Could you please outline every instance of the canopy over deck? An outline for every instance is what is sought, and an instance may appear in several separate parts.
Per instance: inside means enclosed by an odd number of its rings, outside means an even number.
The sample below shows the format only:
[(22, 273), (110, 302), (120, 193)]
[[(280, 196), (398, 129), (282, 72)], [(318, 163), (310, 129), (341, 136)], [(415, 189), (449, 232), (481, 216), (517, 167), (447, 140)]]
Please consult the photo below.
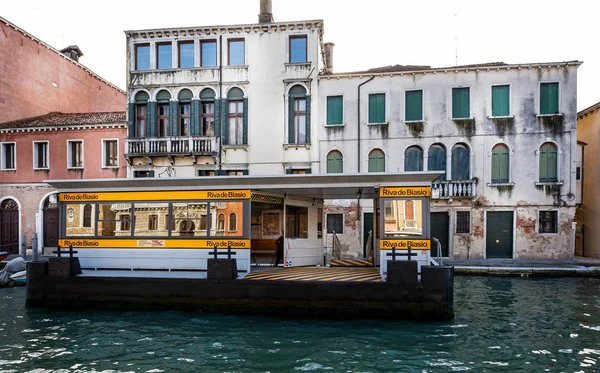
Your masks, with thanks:
[(442, 171), (427, 172), (381, 173), (341, 174), (317, 174), (262, 176), (225, 176), (182, 178), (130, 178), (124, 179), (50, 180), (45, 182), (63, 192), (98, 192), (121, 191), (160, 190), (216, 190), (249, 189), (255, 192), (260, 192), (320, 199), (372, 199), (379, 196), (379, 187), (430, 186), (434, 180), (443, 175)]

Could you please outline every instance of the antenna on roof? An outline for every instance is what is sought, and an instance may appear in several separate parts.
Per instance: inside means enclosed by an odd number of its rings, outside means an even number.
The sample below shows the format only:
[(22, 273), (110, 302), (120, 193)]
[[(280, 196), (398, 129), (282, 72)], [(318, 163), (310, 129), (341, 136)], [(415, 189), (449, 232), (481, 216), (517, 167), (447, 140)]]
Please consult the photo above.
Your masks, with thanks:
[(458, 15), (459, 14), (455, 13), (455, 66), (458, 66), (458, 23), (457, 21)]

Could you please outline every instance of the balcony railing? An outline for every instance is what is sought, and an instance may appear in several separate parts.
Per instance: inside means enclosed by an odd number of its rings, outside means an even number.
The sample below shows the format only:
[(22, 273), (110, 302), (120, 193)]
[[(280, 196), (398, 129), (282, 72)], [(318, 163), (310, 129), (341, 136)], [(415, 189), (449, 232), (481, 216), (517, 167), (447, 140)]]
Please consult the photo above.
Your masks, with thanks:
[(175, 155), (213, 155), (218, 152), (217, 137), (164, 137), (162, 138), (130, 138), (125, 140), (126, 149), (125, 156), (152, 156)]
[(451, 180), (447, 181), (437, 181), (432, 184), (432, 199), (450, 199), (471, 198), (475, 198), (476, 194), (476, 188), (477, 180)]

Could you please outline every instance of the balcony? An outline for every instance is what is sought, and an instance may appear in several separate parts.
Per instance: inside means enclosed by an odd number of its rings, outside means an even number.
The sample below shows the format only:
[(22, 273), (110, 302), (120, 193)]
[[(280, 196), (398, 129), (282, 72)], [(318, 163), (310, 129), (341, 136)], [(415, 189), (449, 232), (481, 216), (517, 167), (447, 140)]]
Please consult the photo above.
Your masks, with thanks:
[(163, 137), (159, 138), (130, 138), (125, 140), (125, 157), (129, 160), (134, 157), (158, 157), (162, 156), (171, 158), (175, 156), (216, 156), (218, 152), (218, 143), (216, 137)]
[(432, 183), (432, 199), (445, 199), (449, 200), (454, 199), (462, 199), (469, 198), (474, 199), (476, 196), (476, 186), (477, 182), (476, 178), (471, 180), (460, 180), (438, 181)]

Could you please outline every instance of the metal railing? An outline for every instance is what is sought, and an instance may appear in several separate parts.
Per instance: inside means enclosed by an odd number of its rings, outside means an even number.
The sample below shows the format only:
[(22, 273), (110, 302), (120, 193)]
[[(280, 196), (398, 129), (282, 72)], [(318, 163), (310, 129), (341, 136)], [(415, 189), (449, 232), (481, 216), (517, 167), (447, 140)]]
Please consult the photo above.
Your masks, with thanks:
[(334, 231), (332, 237), (332, 255), (331, 259), (334, 260), (340, 260), (341, 258), (341, 244), (337, 235)]
[(146, 156), (153, 155), (176, 154), (201, 154), (214, 153), (218, 152), (217, 141), (217, 137), (164, 137), (160, 138), (133, 138), (125, 139), (125, 155), (142, 155)]
[(476, 188), (477, 180), (450, 180), (446, 181), (437, 181), (432, 184), (432, 199), (442, 199), (465, 198), (474, 198), (476, 195)]
[(436, 258), (437, 260), (435, 264), (436, 265), (442, 265), (442, 249), (440, 241), (437, 238), (433, 237), (431, 239), (437, 243), (437, 254)]

